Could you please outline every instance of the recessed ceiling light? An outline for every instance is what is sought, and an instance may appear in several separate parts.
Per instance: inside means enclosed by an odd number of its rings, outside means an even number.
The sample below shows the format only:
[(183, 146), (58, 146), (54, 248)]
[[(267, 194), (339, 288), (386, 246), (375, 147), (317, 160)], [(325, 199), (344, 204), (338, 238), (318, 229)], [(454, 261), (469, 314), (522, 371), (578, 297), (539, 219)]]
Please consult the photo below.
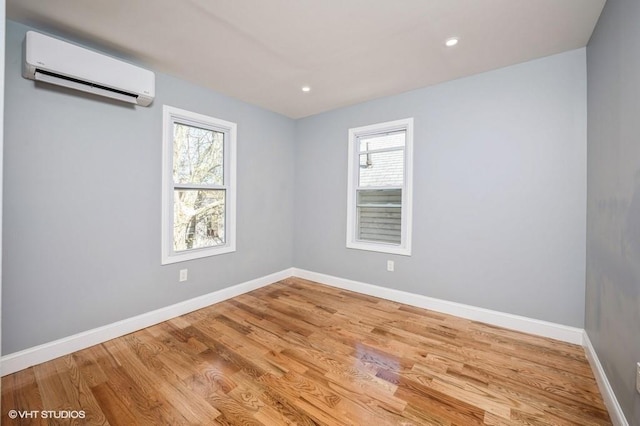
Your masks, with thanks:
[(303, 86), (301, 90), (304, 92), (310, 92), (311, 88), (308, 86)]
[(448, 47), (452, 47), (458, 44), (459, 40), (457, 37), (453, 37), (451, 38), (450, 38), (445, 41), (445, 45)]

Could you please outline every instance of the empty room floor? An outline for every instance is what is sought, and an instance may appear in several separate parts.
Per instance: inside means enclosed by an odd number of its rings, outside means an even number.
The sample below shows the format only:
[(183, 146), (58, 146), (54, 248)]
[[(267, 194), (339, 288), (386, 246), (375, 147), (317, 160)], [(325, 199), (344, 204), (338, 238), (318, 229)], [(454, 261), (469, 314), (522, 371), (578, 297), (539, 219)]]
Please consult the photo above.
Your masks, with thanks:
[(2, 382), (2, 424), (49, 424), (49, 419), (8, 420), (7, 411), (62, 410), (81, 412), (84, 417), (71, 423), (55, 420), (50, 424), (173, 425), (187, 424), (262, 425), (611, 425), (591, 369), (580, 346), (512, 331), (331, 287), (296, 278), (291, 278), (171, 320), (3, 377)]

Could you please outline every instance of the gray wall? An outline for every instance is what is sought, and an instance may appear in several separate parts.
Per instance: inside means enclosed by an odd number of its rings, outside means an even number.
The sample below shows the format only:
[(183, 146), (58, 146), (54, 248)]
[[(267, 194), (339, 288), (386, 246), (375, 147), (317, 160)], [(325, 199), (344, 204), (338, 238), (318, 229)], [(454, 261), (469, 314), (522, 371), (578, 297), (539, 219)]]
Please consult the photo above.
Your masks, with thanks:
[[(2, 291), (2, 261), (1, 257), (2, 249), (2, 208), (3, 202), (2, 193), (3, 171), (4, 133), (2, 130), (4, 127), (4, 81), (5, 59), (5, 27), (6, 23), (5, 18), (5, 0), (0, 0), (0, 29), (0, 324), (1, 326), (2, 314), (2, 300), (1, 295)], [(1, 352), (1, 344), (2, 340), (0, 331), (0, 354)]]
[[(4, 174), (3, 331), (3, 353), (10, 353), (143, 313), (287, 268), (292, 267), (293, 151), (295, 124), (289, 119), (157, 72), (157, 98), (150, 108), (134, 107), (54, 87), (39, 86), (21, 77), (22, 43), (27, 26), (8, 21), (6, 47), (6, 100)], [(237, 252), (229, 254), (165, 266), (160, 266), (161, 160), (162, 104), (168, 104), (238, 123)], [(178, 270), (189, 268), (189, 282), (178, 284)]]
[(640, 361), (640, 74), (640, 2), (636, 0), (608, 0), (587, 50), (588, 82), (588, 167), (587, 276), (585, 328), (628, 420), (633, 426), (640, 426), (640, 395), (635, 392), (635, 364)]
[[(586, 60), (585, 48), (550, 57), (298, 120), (296, 141), (294, 263), (296, 267), (419, 294), (578, 327), (584, 326), (586, 194)], [(348, 128), (408, 117), (415, 117), (414, 200), (413, 255), (409, 257), (346, 249), (347, 132)], [(386, 259), (395, 259), (395, 273), (386, 272)]]
[[(3, 317), (4, 353), (9, 353), (123, 319), (293, 266), (439, 298), (581, 327), (584, 317), (586, 166), (586, 51), (582, 49), (387, 98), (294, 121), (157, 72), (157, 98), (151, 108), (133, 108), (59, 88), (37, 86), (20, 76), (21, 46), (27, 26), (8, 21), (6, 79)], [(160, 267), (161, 105), (168, 104), (239, 123), (238, 202), (238, 249), (236, 253)], [(415, 171), (413, 253), (411, 258), (345, 249), (347, 128), (407, 117), (415, 117)], [(178, 269), (189, 267), (189, 283), (178, 284)], [(395, 273), (385, 272), (386, 259), (396, 260)]]

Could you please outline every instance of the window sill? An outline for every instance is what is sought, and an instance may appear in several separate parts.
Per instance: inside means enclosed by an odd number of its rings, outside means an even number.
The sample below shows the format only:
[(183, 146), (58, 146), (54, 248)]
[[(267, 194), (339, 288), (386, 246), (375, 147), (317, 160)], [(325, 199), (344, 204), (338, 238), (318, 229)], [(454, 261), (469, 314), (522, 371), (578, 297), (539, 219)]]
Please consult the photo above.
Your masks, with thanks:
[(228, 253), (235, 252), (235, 246), (229, 245), (225, 246), (211, 248), (197, 249), (185, 252), (169, 255), (165, 253), (162, 254), (162, 260), (161, 264), (165, 265), (198, 259), (202, 258), (215, 256)]
[(380, 243), (362, 242), (357, 242), (349, 241), (346, 246), (347, 248), (361, 250), (369, 251), (392, 254), (407, 256), (411, 256), (411, 248), (396, 245)]

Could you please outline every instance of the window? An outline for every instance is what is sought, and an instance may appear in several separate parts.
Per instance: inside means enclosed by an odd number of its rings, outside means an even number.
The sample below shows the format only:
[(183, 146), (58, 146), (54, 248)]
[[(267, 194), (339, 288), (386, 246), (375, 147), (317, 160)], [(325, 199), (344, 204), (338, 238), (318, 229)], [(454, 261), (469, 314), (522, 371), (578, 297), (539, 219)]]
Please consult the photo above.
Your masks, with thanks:
[(235, 180), (236, 124), (165, 105), (163, 111), (163, 197), (162, 226), (162, 265), (235, 251)]
[(405, 255), (411, 255), (412, 144), (413, 138), (413, 118), (349, 129), (349, 142), (347, 247), (350, 248)]

